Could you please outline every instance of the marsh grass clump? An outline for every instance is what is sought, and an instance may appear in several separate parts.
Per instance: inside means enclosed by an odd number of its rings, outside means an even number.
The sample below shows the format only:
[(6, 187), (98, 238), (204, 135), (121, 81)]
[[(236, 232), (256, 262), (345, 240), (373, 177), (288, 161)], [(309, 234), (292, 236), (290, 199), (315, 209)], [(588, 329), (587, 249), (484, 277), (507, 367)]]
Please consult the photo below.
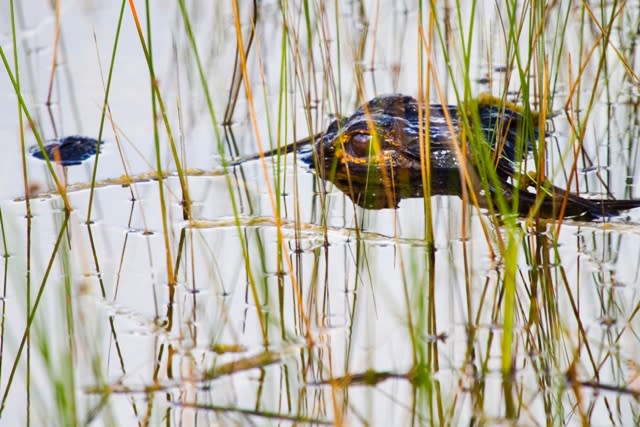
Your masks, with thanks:
[[(177, 2), (169, 12), (150, 1), (122, 1), (79, 12), (52, 1), (44, 26), (25, 4), (11, 1), (0, 17), (11, 30), (11, 45), (0, 45), (0, 58), (12, 100), (2, 117), (15, 118), (5, 150), (11, 159), (6, 186), (20, 191), (1, 203), (3, 318), (0, 336), (0, 417), (26, 425), (53, 418), (61, 424), (155, 425), (255, 423), (475, 425), (494, 424), (638, 424), (636, 344), (639, 269), (627, 260), (640, 257), (636, 212), (614, 215), (636, 205), (638, 106), (635, 100), (638, 11), (633, 2), (416, 2), (377, 1), (333, 2)], [(87, 182), (68, 184), (55, 163), (73, 167), (93, 155)], [(30, 169), (26, 144), (32, 135), (38, 145), (31, 153), (45, 161), (46, 171)], [(44, 179), (53, 181), (46, 194), (30, 191)], [(57, 145), (49, 147), (41, 135), (54, 135)], [(109, 150), (101, 150), (99, 141), (109, 141)]]

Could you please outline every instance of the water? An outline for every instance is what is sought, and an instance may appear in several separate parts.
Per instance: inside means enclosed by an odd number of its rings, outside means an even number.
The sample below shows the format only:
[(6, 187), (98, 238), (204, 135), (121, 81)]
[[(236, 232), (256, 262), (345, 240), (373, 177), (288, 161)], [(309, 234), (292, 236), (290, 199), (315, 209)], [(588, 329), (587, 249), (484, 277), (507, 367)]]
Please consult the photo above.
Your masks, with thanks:
[[(232, 79), (237, 38), (232, 3), (187, 2), (187, 7), (219, 126), (213, 126), (178, 4), (161, 0), (150, 7), (154, 69), (189, 186), (193, 221), (183, 219), (181, 187), (162, 120), (157, 119), (166, 216), (163, 221), (155, 152), (149, 73), (128, 4), (125, 9), (114, 73), (90, 224), (86, 224), (93, 162), (67, 169), (68, 198), (73, 210), (65, 231), (63, 204), (42, 161), (27, 158), (31, 220), (28, 234), (15, 93), (8, 78), (1, 78), (0, 131), (3, 141), (1, 203), (6, 254), (0, 270), (5, 286), (0, 386), (6, 397), (1, 419), (9, 424), (179, 425), (240, 424), (495, 424), (512, 415), (519, 423), (631, 425), (638, 421), (637, 309), (639, 305), (639, 214), (634, 210), (605, 224), (566, 220), (555, 237), (558, 224), (505, 226), (453, 197), (432, 197), (435, 252), (428, 250), (423, 199), (405, 199), (397, 210), (362, 210), (331, 185), (324, 203), (316, 175), (292, 156), (247, 162), (225, 173), (216, 135), (220, 132), (226, 160), (290, 142), (325, 129), (335, 113), (349, 114), (363, 100), (386, 92), (419, 93), (418, 6), (390, 1), (309, 3), (309, 28), (302, 3), (286, 5), (285, 69), (283, 64), (283, 12), (277, 1), (261, 2), (247, 66), (253, 102), (242, 85), (228, 128), (223, 126)], [(637, 46), (638, 2), (627, 2), (614, 21), (603, 69), (600, 33), (592, 19), (607, 23), (612, 9), (592, 4), (593, 19), (582, 6), (559, 5), (548, 10), (542, 45), (548, 54), (553, 117), (546, 168), (557, 184), (565, 186), (576, 157), (580, 193), (636, 197), (638, 122)], [(71, 133), (97, 136), (108, 68), (120, 5), (86, 0), (61, 4), (61, 36), (50, 110), (46, 105), (54, 46), (55, 14), (48, 2), (32, 0), (16, 5), (18, 48), (23, 96), (44, 140)], [(506, 11), (488, 3), (477, 5), (468, 79), (472, 93), (503, 93), (508, 45), (502, 32)], [(446, 49), (433, 30), (431, 102), (453, 102), (464, 81), (459, 33), (468, 34), (472, 7), (464, 4), (459, 23), (455, 7), (437, 9)], [(515, 272), (512, 376), (503, 375), (504, 312), (509, 297), (504, 277)], [(10, 61), (13, 54), (8, 5), (2, 5), (0, 43)], [(8, 383), (30, 311), (43, 291), (14, 379)], [(251, 31), (252, 2), (241, 2), (240, 19), (245, 43)], [(510, 230), (516, 235), (513, 256), (504, 256)], [(511, 92), (523, 87), (514, 71), (508, 86)], [(146, 27), (144, 3), (136, 2), (139, 16)], [(524, 56), (530, 44), (524, 35), (518, 46)], [(531, 89), (540, 75), (534, 58)], [(26, 147), (36, 142), (32, 132), (25, 130)], [(573, 157), (583, 128), (582, 154)], [(445, 51), (454, 67), (448, 75)]]

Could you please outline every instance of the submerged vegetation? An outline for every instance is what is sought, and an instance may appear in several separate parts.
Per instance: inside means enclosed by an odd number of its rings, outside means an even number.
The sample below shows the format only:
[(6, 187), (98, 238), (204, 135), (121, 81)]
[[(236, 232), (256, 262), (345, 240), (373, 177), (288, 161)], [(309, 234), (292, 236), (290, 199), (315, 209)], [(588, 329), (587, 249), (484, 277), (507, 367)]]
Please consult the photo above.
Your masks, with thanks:
[[(464, 425), (522, 424), (527, 425), (633, 425), (640, 422), (637, 314), (640, 310), (640, 216), (635, 211), (590, 222), (564, 220), (566, 204), (550, 218), (537, 207), (520, 216), (518, 191), (480, 204), (477, 198), (503, 180), (481, 122), (482, 93), (492, 93), (492, 102), (518, 114), (520, 123), (513, 153), (513, 180), (523, 178), (540, 207), (552, 187), (590, 199), (634, 199), (639, 164), (640, 114), (639, 48), (640, 8), (638, 1), (586, 2), (390, 1), (177, 1), (173, 8), (143, 0), (98, 3), (82, 0), (67, 6), (56, 0), (36, 14), (36, 0), (0, 4), (2, 76), (4, 131), (7, 149), (0, 219), (3, 290), (0, 336), (0, 417), (21, 424), (179, 425), (193, 423)], [(303, 161), (299, 146), (315, 144), (334, 120), (338, 130), (345, 116), (370, 99), (385, 93), (405, 93), (417, 99), (418, 119), (430, 123), (431, 105), (455, 107), (458, 143), (452, 146), (458, 159), (473, 157), (474, 170), (460, 169), (459, 198), (438, 191), (431, 161), (432, 135), (417, 125), (420, 197), (384, 204), (398, 209), (366, 210)], [(76, 134), (103, 142), (88, 164), (64, 168), (45, 142)], [(30, 160), (29, 145), (42, 157), (43, 163)], [(451, 129), (451, 118), (437, 117)]]

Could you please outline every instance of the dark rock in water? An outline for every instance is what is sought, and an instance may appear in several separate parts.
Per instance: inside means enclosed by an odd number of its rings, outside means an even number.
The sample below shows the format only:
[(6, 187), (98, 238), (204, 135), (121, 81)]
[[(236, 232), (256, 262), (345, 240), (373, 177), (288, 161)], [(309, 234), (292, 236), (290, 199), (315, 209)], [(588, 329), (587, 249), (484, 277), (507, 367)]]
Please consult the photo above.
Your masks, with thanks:
[[(50, 161), (59, 163), (63, 166), (69, 166), (78, 165), (92, 156), (96, 154), (98, 147), (102, 143), (93, 138), (75, 135), (60, 138), (54, 140), (46, 141), (44, 148)], [(43, 160), (45, 159), (44, 153), (38, 145), (34, 145), (29, 150), (33, 157)]]

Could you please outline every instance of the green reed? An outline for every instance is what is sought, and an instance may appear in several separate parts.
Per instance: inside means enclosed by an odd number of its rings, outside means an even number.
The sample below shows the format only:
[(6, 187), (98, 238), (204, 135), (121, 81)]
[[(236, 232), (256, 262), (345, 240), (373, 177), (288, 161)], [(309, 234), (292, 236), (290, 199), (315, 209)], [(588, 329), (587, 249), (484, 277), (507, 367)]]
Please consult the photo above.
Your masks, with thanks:
[[(126, 0), (122, 0), (120, 8), (112, 50), (104, 96), (97, 139), (98, 141), (102, 141), (103, 134), (108, 105), (109, 97), (115, 64), (116, 57), (125, 8), (126, 4)], [(91, 217), (97, 172), (101, 150), (98, 148), (96, 155), (92, 173), (88, 207), (87, 212), (87, 223), (91, 223)]]
[[(537, 322), (547, 318), (546, 335), (536, 338), (550, 356), (550, 363), (556, 364), (552, 357), (559, 355), (557, 347), (566, 345), (558, 318), (558, 308), (551, 303), (557, 296), (557, 286), (563, 285), (570, 296), (569, 284), (564, 274), (553, 276), (549, 265), (559, 261), (558, 249), (554, 239), (535, 233), (540, 249), (529, 249), (537, 255), (527, 258), (527, 264), (533, 273), (540, 268), (543, 274), (530, 274), (531, 311), (518, 314), (518, 306), (524, 303), (518, 288), (520, 245), (529, 230), (543, 230), (547, 227), (555, 231), (555, 239), (559, 234), (562, 220), (553, 225), (546, 225), (537, 212), (544, 196), (543, 182), (550, 176), (554, 178), (557, 171), (547, 169), (548, 148), (542, 138), (533, 147), (533, 154), (538, 177), (538, 200), (524, 228), (513, 219), (517, 209), (517, 193), (514, 205), (510, 206), (498, 197), (492, 211), (502, 215), (498, 236), (499, 256), (503, 265), (503, 274), (500, 281), (503, 291), (498, 307), (502, 312), (502, 343), (501, 347), (505, 413), (508, 418), (519, 418), (522, 410), (526, 408), (513, 381), (513, 360), (523, 337), (513, 331), (516, 324), (528, 320), (530, 335), (524, 342), (530, 344), (539, 332)], [(515, 69), (515, 76), (507, 75), (504, 90), (504, 97), (511, 77), (517, 78), (525, 120), (518, 152), (525, 152), (523, 142), (537, 128), (540, 135), (544, 135), (544, 119), (550, 108), (558, 82), (565, 78), (562, 59), (570, 14), (576, 13), (570, 7), (550, 6), (542, 2), (520, 5), (508, 1), (503, 11), (502, 27), (507, 49), (506, 65)], [(594, 57), (596, 44), (592, 41), (587, 58), (577, 57), (577, 63), (585, 64), (588, 59), (597, 63), (594, 79), (587, 82), (581, 73), (586, 65), (581, 65), (580, 74), (570, 85), (570, 99), (581, 94), (580, 86), (587, 85), (590, 95), (579, 123), (587, 122), (601, 91), (608, 93), (607, 54), (612, 52), (609, 34), (617, 17), (623, 13), (616, 2), (610, 8), (601, 7), (599, 20), (587, 4), (581, 7), (582, 17), (589, 17), (591, 26), (601, 31), (594, 39), (601, 44), (601, 56)], [(438, 27), (439, 39), (451, 79), (454, 93), (464, 93), (464, 102), (457, 98), (462, 114), (473, 100), (470, 86), (473, 76), (469, 61), (476, 15), (476, 4), (472, 1), (468, 21), (462, 18), (463, 9), (457, 2), (454, 8), (457, 19), (454, 26), (460, 29), (459, 46), (450, 47), (443, 28)], [(481, 133), (472, 131), (479, 128), (477, 117), (462, 117), (472, 151), (476, 156), (474, 163), (485, 190), (497, 182), (487, 145)], [(570, 138), (578, 143), (568, 167), (568, 187), (576, 180), (577, 161), (581, 156), (586, 127), (583, 123)], [(547, 48), (547, 19), (550, 14), (556, 15), (555, 38), (550, 52)], [(537, 122), (531, 119), (529, 99), (535, 99), (542, 114)], [(624, 70), (630, 75), (627, 60), (616, 54)], [(456, 78), (460, 73), (463, 89), (457, 89)], [(591, 351), (585, 338), (584, 349), (592, 360)], [(580, 322), (579, 309), (574, 305), (574, 317)], [(586, 25), (578, 39), (583, 44)], [(540, 366), (541, 382), (547, 381), (542, 374), (545, 368)], [(538, 255), (553, 253), (555, 259)], [(570, 158), (567, 153), (561, 153), (561, 159)], [(549, 410), (557, 411), (557, 407), (547, 406)], [(551, 401), (545, 398), (546, 405), (551, 405)], [(438, 10), (433, 2), (431, 10)], [(563, 364), (554, 367), (563, 370)], [(441, 26), (443, 19), (437, 19)], [(539, 298), (545, 303), (540, 305)]]
[[(222, 137), (220, 133), (218, 120), (214, 110), (208, 83), (196, 43), (187, 9), (183, 0), (179, 0), (179, 5), (184, 24), (184, 28), (190, 44), (196, 64), (201, 85), (206, 101), (208, 113), (215, 136), (218, 152), (221, 157), (221, 161), (227, 186), (239, 239), (242, 249), (242, 254), (248, 278), (256, 306), (260, 306), (260, 298), (258, 297), (256, 281), (252, 272), (247, 242), (240, 223), (240, 214), (234, 192), (233, 184), (228, 170), (229, 162), (226, 157)], [(261, 310), (257, 310), (258, 317), (260, 321), (263, 338), (266, 344), (268, 341), (267, 330), (263, 314)], [(245, 47), (240, 45), (239, 50)]]
[[(481, 131), (481, 124), (477, 113), (478, 105), (471, 87), (473, 72), (471, 65), (471, 55), (474, 49), (476, 15), (480, 6), (473, 0), (469, 8), (464, 10), (469, 16), (463, 19), (463, 10), (458, 2), (454, 8), (454, 27), (459, 28), (458, 41), (459, 45), (449, 46), (449, 40), (446, 36), (442, 18), (436, 18), (436, 29), (451, 81), (452, 90), (456, 94), (462, 131), (461, 138), (463, 163), (468, 155), (475, 167), (462, 173), (477, 172), (483, 190), (489, 195), (491, 187), (500, 188), (500, 180), (493, 166), (494, 162), (491, 150)], [(516, 310), (516, 278), (518, 266), (518, 249), (522, 234), (515, 220), (518, 210), (517, 191), (513, 204), (509, 205), (499, 192), (494, 200), (488, 200), (490, 212), (502, 214), (503, 220), (501, 227), (496, 229), (498, 253), (504, 268), (501, 284), (504, 294), (501, 301), (502, 309), (502, 337), (501, 344), (503, 384), (503, 394), (506, 418), (515, 418), (518, 409), (513, 399), (515, 390), (512, 375), (513, 352), (516, 338), (513, 333)], [(528, 69), (522, 64), (529, 64), (534, 50), (521, 53), (519, 49), (520, 37), (523, 32), (524, 13), (518, 16), (515, 3), (507, 3), (505, 10), (507, 20), (505, 34), (508, 56), (511, 51), (515, 60), (506, 59), (507, 64), (516, 64), (525, 101), (524, 113), (525, 121), (523, 138), (519, 138), (519, 144), (516, 150), (516, 156), (525, 151), (524, 141), (533, 134), (528, 107)], [(438, 10), (434, 2), (430, 2), (432, 14)], [(468, 175), (464, 178), (469, 182), (474, 179)], [(468, 143), (469, 153), (465, 152)], [(545, 158), (542, 151), (540, 158)]]
[[(205, 416), (196, 420), (228, 421), (226, 415), (288, 422), (349, 424), (352, 420), (367, 422), (373, 413), (357, 413), (348, 393), (369, 386), (373, 394), (385, 391), (376, 385), (386, 380), (410, 385), (413, 401), (404, 403), (415, 424), (455, 425), (470, 399), (472, 425), (529, 422), (530, 385), (542, 398), (546, 424), (591, 423), (590, 400), (582, 391), (584, 387), (597, 388), (603, 364), (621, 376), (625, 367), (611, 350), (594, 347), (589, 328), (581, 318), (580, 296), (570, 271), (564, 267), (558, 242), (563, 221), (545, 222), (539, 211), (547, 179), (564, 177), (568, 187), (575, 185), (582, 146), (602, 91), (608, 92), (615, 62), (622, 62), (632, 82), (627, 53), (612, 53), (611, 31), (624, 12), (619, 2), (593, 10), (586, 4), (574, 6), (543, 2), (506, 2), (497, 13), (500, 27), (495, 29), (506, 49), (504, 63), (509, 70), (493, 93), (504, 102), (511, 98), (509, 90), (516, 86), (524, 119), (516, 157), (527, 150), (526, 141), (543, 132), (557, 90), (569, 81), (567, 105), (583, 114), (567, 113), (574, 128), (569, 138), (574, 145), (560, 154), (562, 166), (549, 167), (550, 146), (541, 138), (533, 143), (538, 201), (528, 218), (518, 218), (518, 191), (512, 204), (499, 194), (480, 216), (477, 190), (499, 185), (492, 153), (479, 125), (475, 56), (482, 37), (481, 18), (498, 4), (450, 2), (448, 15), (435, 1), (419, 3), (417, 98), (425, 103), (427, 122), (429, 102), (457, 103), (460, 113), (460, 156), (469, 156), (473, 166), (463, 170), (463, 178), (470, 184), (464, 193), (463, 218), (444, 218), (430, 196), (429, 135), (421, 135), (424, 230), (420, 245), (402, 239), (400, 215), (392, 215), (393, 262), (376, 257), (375, 238), (368, 230), (374, 215), (354, 209), (351, 230), (339, 230), (354, 239), (343, 247), (332, 243), (330, 235), (337, 232), (329, 217), (339, 207), (350, 208), (350, 201), (321, 197), (310, 224), (302, 213), (307, 195), (296, 183), (299, 172), (294, 164), (294, 188), (287, 188), (286, 174), (289, 158), (283, 148), (300, 133), (313, 134), (327, 124), (327, 113), (347, 112), (370, 96), (365, 66), (384, 27), (360, 1), (353, 7), (364, 28), (355, 42), (344, 29), (345, 4), (334, 2), (332, 16), (315, 2), (279, 2), (281, 26), (274, 49), (259, 39), (250, 51), (250, 40), (263, 22), (256, 18), (248, 30), (242, 23), (245, 13), (235, 1), (233, 15), (238, 58), (224, 125), (230, 123), (237, 98), (244, 95), (258, 152), (275, 151), (271, 164), (259, 159), (273, 219), (264, 229), (255, 219), (250, 191), (246, 189), (248, 209), (242, 208), (242, 182), (234, 182), (229, 156), (239, 156), (238, 148), (225, 148), (210, 87), (210, 76), (190, 20), (196, 16), (185, 0), (179, 0), (180, 31), (184, 31), (220, 159), (228, 193), (213, 196), (230, 198), (234, 235), (240, 242), (242, 274), (246, 275), (248, 300), (254, 303), (265, 357), (251, 359), (256, 392), (250, 408), (200, 400), (178, 400), (175, 396), (183, 385), (162, 381), (173, 374), (179, 348), (172, 335), (181, 325), (172, 323), (171, 313), (154, 358), (153, 379), (138, 389), (108, 383), (97, 343), (92, 350), (92, 367), (97, 395), (84, 419), (78, 415), (81, 405), (75, 399), (78, 377), (67, 371), (76, 361), (74, 336), (86, 333), (83, 323), (72, 317), (80, 304), (72, 303), (70, 252), (64, 240), (69, 219), (67, 213), (49, 263), (61, 260), (65, 289), (60, 299), (72, 350), (63, 354), (63, 369), (57, 371), (50, 358), (55, 346), (38, 340), (52, 387), (60, 392), (57, 417), (69, 425), (92, 422), (94, 416), (109, 420), (109, 403), (117, 393), (145, 394), (147, 402), (130, 406), (142, 425), (162, 418), (169, 426), (182, 408)], [(156, 169), (169, 286), (189, 280), (198, 254), (196, 220), (183, 227), (174, 250), (168, 196), (160, 154), (161, 116), (182, 191), (184, 220), (192, 220), (185, 159), (179, 155), (154, 63), (150, 2), (146, 2), (146, 32), (138, 21), (134, 3), (129, 1), (150, 79)], [(398, 316), (411, 351), (409, 363), (397, 372), (376, 371), (374, 349), (364, 365), (351, 358), (359, 343), (357, 322), (375, 324), (376, 319), (364, 319), (358, 308), (367, 293), (384, 297), (377, 275), (382, 262), (400, 274), (389, 293), (402, 295)], [(449, 260), (450, 277), (461, 276), (463, 307), (451, 307), (464, 313), (465, 343), (463, 364), (451, 366), (441, 350), (449, 338), (440, 333), (442, 309), (436, 306), (442, 288), (438, 281), (447, 267), (442, 260)], [(329, 334), (323, 335), (324, 316), (330, 312), (331, 293), (340, 290), (335, 278), (336, 257), (344, 258), (344, 288), (349, 324), (343, 355), (336, 354)], [(220, 376), (238, 373), (242, 364), (220, 364), (216, 354), (213, 367), (186, 385), (207, 386)], [(99, 139), (103, 133), (125, 1), (121, 5), (102, 108)], [(577, 14), (582, 21), (579, 52), (567, 70), (569, 26)], [(495, 279), (474, 271), (478, 245), (485, 245)], [(443, 222), (461, 241), (436, 250), (436, 232)], [(599, 296), (604, 314), (616, 315), (614, 291), (601, 290)], [(91, 225), (87, 226), (102, 297), (107, 298)], [(32, 308), (27, 308), (29, 332), (50, 272), (48, 268)], [(309, 108), (314, 98), (322, 99), (317, 109), (306, 108), (304, 124), (294, 122), (301, 98)], [(305, 233), (313, 229), (325, 242), (307, 253)], [(495, 349), (499, 349), (500, 398), (488, 384), (495, 375)], [(29, 114), (22, 98), (16, 58), (14, 88), (18, 96), (19, 114)], [(4, 392), (6, 399), (27, 339), (25, 334)], [(282, 362), (277, 349), (284, 343), (296, 346), (295, 355)], [(279, 57), (275, 73), (263, 65), (273, 49)], [(92, 171), (88, 223), (91, 215), (98, 159)], [(518, 376), (524, 362), (533, 374), (535, 385)], [(272, 295), (270, 262), (275, 263), (277, 298)], [(294, 212), (287, 212), (282, 193), (292, 193)], [(587, 78), (587, 62), (597, 63), (594, 82)], [(215, 333), (235, 335), (225, 320)], [(272, 72), (277, 78), (276, 97), (268, 91)], [(27, 224), (27, 262), (31, 262), (30, 222)], [(478, 226), (486, 242), (470, 241)], [(267, 365), (281, 363), (276, 381)], [(168, 313), (181, 302), (170, 293)], [(270, 397), (272, 381), (278, 383), (279, 397)], [(602, 340), (615, 347), (619, 338), (611, 335)], [(44, 323), (37, 328), (39, 340), (47, 335)], [(450, 369), (455, 372), (451, 387), (444, 379)], [(275, 230), (275, 240), (263, 237), (270, 226)], [(563, 314), (559, 300), (568, 300), (569, 311)], [(565, 318), (577, 323), (575, 338)], [(22, 142), (25, 194), (27, 175)], [(331, 189), (331, 185), (316, 180), (317, 187)], [(117, 342), (114, 325), (110, 317), (111, 336)], [(124, 357), (120, 354), (121, 371), (125, 375)], [(11, 69), (1, 52), (8, 75)], [(553, 28), (546, 22), (555, 15)], [(266, 134), (257, 123), (266, 123)], [(465, 377), (471, 366), (477, 371)]]
[[(24, 129), (24, 116), (19, 102), (17, 106), (18, 114), (18, 120), (20, 141), (23, 184), (25, 197), (26, 227), (26, 266), (27, 272), (25, 278), (26, 306), (28, 312), (31, 308), (31, 256), (32, 244), (31, 240), (32, 224), (31, 204), (29, 198), (29, 188), (27, 172), (26, 147)], [(18, 54), (16, 31), (14, 1), (10, 1), (11, 24), (13, 56), (13, 63), (15, 72), (17, 91), (21, 92), (20, 79), (20, 72)], [(26, 381), (27, 383), (27, 401), (30, 402), (30, 396), (31, 372), (30, 365), (31, 361), (30, 352), (30, 343), (28, 340), (27, 345)], [(5, 330), (4, 327), (6, 304), (3, 302), (2, 339), (2, 349), (4, 349)], [(7, 247), (3, 221), (2, 228), (4, 252), (7, 257), (8, 253)], [(5, 275), (7, 274), (8, 258), (5, 258)], [(6, 281), (6, 276), (3, 296), (7, 296)], [(27, 415), (29, 412), (29, 404), (27, 404)], [(0, 370), (3, 368), (0, 364)], [(29, 420), (29, 414), (26, 419)]]

